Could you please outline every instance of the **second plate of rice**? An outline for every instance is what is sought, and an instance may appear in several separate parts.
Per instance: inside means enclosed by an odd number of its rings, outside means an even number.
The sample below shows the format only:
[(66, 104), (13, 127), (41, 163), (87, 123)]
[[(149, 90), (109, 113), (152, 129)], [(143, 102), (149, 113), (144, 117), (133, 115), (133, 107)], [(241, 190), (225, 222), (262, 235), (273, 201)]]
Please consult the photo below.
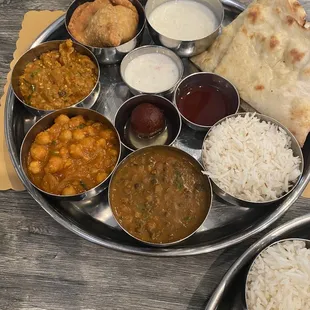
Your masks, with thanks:
[(310, 309), (310, 240), (293, 238), (278, 241), (265, 248), (256, 258), (253, 262), (247, 275), (245, 297), (248, 310), (303, 310)]

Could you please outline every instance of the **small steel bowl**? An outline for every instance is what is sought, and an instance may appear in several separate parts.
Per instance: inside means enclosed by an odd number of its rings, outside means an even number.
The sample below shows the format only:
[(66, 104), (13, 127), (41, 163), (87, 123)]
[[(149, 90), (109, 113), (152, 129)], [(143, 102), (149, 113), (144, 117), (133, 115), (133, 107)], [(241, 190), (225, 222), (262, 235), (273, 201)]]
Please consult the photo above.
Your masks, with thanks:
[(166, 247), (174, 245), (184, 241), (190, 237), (197, 232), (206, 220), (212, 206), (213, 197), (212, 186), (209, 178), (204, 174), (205, 185), (210, 195), (210, 197), (207, 207), (206, 205), (205, 216), (201, 220), (200, 225), (191, 233), (184, 238), (173, 242), (167, 243), (155, 243), (144, 241), (136, 237), (126, 230), (119, 222), (117, 217), (114, 212), (113, 207), (111, 203), (111, 193), (113, 190), (113, 179), (117, 173), (118, 169), (125, 165), (130, 159), (140, 155), (142, 153), (149, 151), (155, 151), (161, 149), (169, 149), (184, 156), (188, 160), (188, 164), (193, 166), (197, 169), (197, 173), (201, 173), (203, 168), (199, 162), (194, 158), (186, 152), (177, 148), (170, 146), (149, 146), (151, 147), (146, 147), (138, 150), (132, 153), (122, 160), (113, 174), (110, 180), (108, 191), (108, 199), (111, 210), (114, 217), (116, 221), (123, 230), (129, 235), (140, 242), (151, 246), (158, 247)]
[(302, 238), (289, 238), (285, 239), (282, 239), (274, 242), (269, 245), (259, 252), (254, 259), (251, 264), (247, 272), (245, 283), (245, 289), (244, 293), (245, 299), (246, 309), (249, 310), (253, 310), (249, 308), (248, 294), (247, 293), (249, 289), (248, 287), (249, 283), (249, 275), (252, 270), (253, 267), (257, 260), (261, 255), (262, 254), (270, 248), (280, 243), (285, 242), (301, 241), (306, 243), (305, 244), (307, 249), (310, 249), (310, 240)]
[[(304, 159), (302, 151), (298, 142), (293, 134), (284, 126), (276, 120), (268, 116), (256, 113), (255, 112), (256, 117), (262, 121), (269, 122), (275, 125), (284, 130), (291, 140), (291, 148), (293, 152), (294, 156), (298, 156), (301, 160), (299, 168), (301, 172), (301, 174), (296, 181), (289, 191), (280, 197), (276, 199), (268, 201), (260, 202), (256, 202), (244, 200), (233, 196), (225, 191), (219, 187), (215, 181), (210, 177), (214, 192), (220, 197), (226, 201), (234, 205), (242, 207), (251, 208), (258, 208), (265, 207), (282, 200), (290, 194), (295, 188), (300, 181), (302, 177), (304, 168)], [(240, 116), (244, 116), (248, 113), (244, 112), (242, 113), (238, 113), (234, 115), (230, 115), (222, 119), (214, 125), (206, 135), (204, 139), (203, 146), (207, 138), (214, 128), (229, 118)], [(202, 163), (206, 171), (207, 163), (202, 151)]]
[[(95, 197), (100, 193), (107, 188), (109, 181), (110, 177), (113, 173), (116, 168), (121, 156), (121, 145), (119, 136), (117, 131), (113, 125), (106, 117), (99, 113), (93, 110), (82, 108), (66, 108), (59, 110), (55, 111), (43, 117), (37, 122), (32, 126), (24, 138), (21, 146), (20, 155), (20, 163), (22, 172), (28, 180), (37, 190), (51, 198), (59, 200), (75, 201), (79, 201), (91, 199)], [(93, 120), (101, 123), (106, 124), (115, 132), (118, 138), (119, 146), (119, 153), (117, 161), (115, 165), (114, 169), (106, 179), (99, 184), (93, 188), (86, 191), (82, 193), (74, 195), (58, 195), (47, 192), (34, 185), (28, 176), (27, 171), (27, 158), (32, 144), (39, 133), (50, 128), (54, 124), (54, 120), (61, 114), (64, 114), (70, 117), (81, 115), (88, 120)]]
[(134, 108), (140, 104), (145, 103), (150, 103), (162, 110), (164, 115), (166, 119), (166, 126), (168, 133), (168, 138), (165, 145), (171, 145), (175, 142), (181, 131), (182, 125), (181, 117), (174, 105), (167, 99), (163, 97), (155, 95), (140, 95), (133, 97), (124, 102), (118, 110), (115, 117), (114, 123), (116, 128), (119, 133), (122, 145), (129, 151), (131, 152), (136, 150), (130, 143), (126, 138), (126, 128), (132, 112)]
[[(121, 63), (120, 68), (121, 77), (126, 84), (129, 88), (132, 94), (136, 95), (141, 94), (155, 94), (163, 96), (168, 96), (173, 93), (175, 87), (182, 78), (184, 71), (184, 66), (181, 59), (172, 51), (164, 47), (153, 45), (146, 45), (148, 46), (143, 46), (136, 49), (131, 52), (125, 57)], [(126, 69), (128, 65), (132, 60), (141, 55), (149, 54), (151, 53), (159, 53), (165, 55), (169, 57), (174, 61), (177, 66), (179, 70), (179, 77), (175, 84), (171, 88), (159, 93), (149, 93), (134, 88), (126, 81), (125, 74)]]
[(169, 38), (163, 35), (153, 28), (149, 21), (152, 12), (159, 6), (164, 3), (171, 1), (172, 0), (148, 0), (148, 1), (145, 7), (145, 12), (149, 31), (151, 36), (153, 40), (156, 44), (164, 46), (171, 49), (181, 57), (191, 57), (201, 53), (205, 51), (215, 40), (219, 33), (224, 17), (224, 9), (222, 3), (218, 0), (199, 0), (199, 2), (207, 6), (212, 10), (215, 15), (217, 19), (217, 26), (215, 30), (207, 36), (203, 38), (196, 40), (186, 41), (176, 40), (172, 38)]
[(185, 124), (186, 124), (191, 128), (197, 131), (207, 131), (213, 126), (206, 126), (194, 123), (185, 117), (180, 110), (178, 106), (178, 103), (181, 97), (189, 91), (192, 87), (203, 86), (211, 86), (218, 89), (229, 98), (230, 102), (230, 110), (228, 115), (234, 114), (238, 112), (240, 105), (240, 99), (239, 94), (237, 90), (233, 84), (226, 79), (218, 75), (213, 73), (203, 72), (197, 72), (199, 73), (194, 73), (186, 77), (177, 85), (173, 95), (173, 102), (176, 106)]
[[(38, 109), (27, 104), (24, 100), (19, 87), (19, 78), (24, 72), (26, 65), (31, 62), (40, 57), (44, 53), (59, 49), (59, 45), (65, 42), (65, 40), (56, 40), (43, 43), (29, 50), (19, 58), (13, 69), (12, 74), (11, 82), (13, 91), (15, 95), (31, 113), (37, 116), (43, 116), (55, 110), (46, 110)], [(96, 84), (89, 94), (89, 95), (84, 98), (80, 101), (69, 107), (81, 107), (90, 108), (94, 105), (98, 98), (100, 93), (100, 67), (96, 58), (93, 53), (83, 46), (77, 43), (73, 42), (73, 46), (75, 50), (79, 53), (87, 56), (93, 61), (97, 68), (98, 72)]]
[[(142, 44), (143, 34), (145, 28), (146, 22), (145, 13), (142, 5), (139, 0), (130, 0), (132, 4), (136, 7), (139, 17), (139, 21), (136, 36), (127, 42), (120, 45), (116, 47), (97, 47), (85, 45), (88, 49), (92, 51), (97, 58), (100, 64), (106, 65), (119, 63), (125, 55), (134, 49)], [(72, 16), (77, 7), (87, 2), (92, 2), (95, 0), (74, 0), (70, 5), (66, 13), (65, 20), (65, 24), (67, 31), (73, 40), (77, 41), (71, 33), (68, 27)], [(84, 45), (81, 41), (80, 44)]]

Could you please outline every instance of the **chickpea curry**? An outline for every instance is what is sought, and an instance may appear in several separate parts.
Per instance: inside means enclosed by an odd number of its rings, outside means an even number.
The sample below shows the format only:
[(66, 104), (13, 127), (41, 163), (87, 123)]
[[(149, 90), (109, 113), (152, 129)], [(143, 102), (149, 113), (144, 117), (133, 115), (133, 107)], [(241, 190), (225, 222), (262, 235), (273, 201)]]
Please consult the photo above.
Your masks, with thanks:
[(19, 85), (21, 94), (26, 104), (38, 109), (45, 110), (56, 110), (74, 105), (82, 100), (89, 95), (96, 84), (98, 76), (98, 72), (96, 64), (87, 56), (79, 53), (74, 49), (73, 44), (70, 39), (59, 45), (59, 50), (54, 50), (43, 54), (37, 59), (27, 64), (23, 74), (19, 78)]
[(169, 243), (183, 239), (193, 233), (203, 222), (210, 207), (211, 197), (209, 184), (199, 168), (189, 161), (188, 157), (170, 148), (150, 148), (129, 158), (121, 164), (112, 179), (110, 187), (110, 201), (112, 210), (119, 224), (130, 234), (140, 240), (153, 243)]
[(30, 180), (39, 188), (49, 193), (59, 195), (73, 195), (84, 192), (94, 187), (106, 179), (117, 164), (119, 153), (119, 140), (116, 132), (108, 124), (104, 124), (91, 120), (87, 120), (82, 116), (75, 116), (71, 118), (63, 114), (56, 118), (53, 125), (48, 129), (38, 134), (31, 146), (27, 159), (27, 170)]

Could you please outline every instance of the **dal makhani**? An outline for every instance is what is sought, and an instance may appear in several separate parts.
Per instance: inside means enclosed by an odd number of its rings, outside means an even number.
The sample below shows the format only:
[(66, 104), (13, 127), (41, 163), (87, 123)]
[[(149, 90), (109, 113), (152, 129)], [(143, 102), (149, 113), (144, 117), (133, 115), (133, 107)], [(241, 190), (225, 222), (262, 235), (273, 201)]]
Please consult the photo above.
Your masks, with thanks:
[(196, 231), (205, 219), (209, 209), (211, 201), (210, 187), (208, 181), (201, 172), (199, 165), (195, 165), (189, 157), (168, 147), (150, 147), (130, 157), (120, 165), (111, 181), (110, 188), (110, 205), (117, 220), (122, 227), (133, 236), (140, 240), (152, 243), (170, 243), (181, 240)]

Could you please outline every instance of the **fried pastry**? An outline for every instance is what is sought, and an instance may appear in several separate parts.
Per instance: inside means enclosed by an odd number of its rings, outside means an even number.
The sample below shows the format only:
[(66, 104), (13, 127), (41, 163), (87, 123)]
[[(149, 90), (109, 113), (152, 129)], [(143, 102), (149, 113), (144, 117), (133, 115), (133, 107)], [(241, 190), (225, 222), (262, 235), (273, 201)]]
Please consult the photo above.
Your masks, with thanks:
[(93, 2), (88, 2), (81, 5), (74, 11), (69, 24), (69, 30), (74, 38), (83, 44), (95, 47), (115, 47), (132, 39), (136, 35), (139, 18), (138, 13), (134, 5), (128, 0), (96, 0)]

